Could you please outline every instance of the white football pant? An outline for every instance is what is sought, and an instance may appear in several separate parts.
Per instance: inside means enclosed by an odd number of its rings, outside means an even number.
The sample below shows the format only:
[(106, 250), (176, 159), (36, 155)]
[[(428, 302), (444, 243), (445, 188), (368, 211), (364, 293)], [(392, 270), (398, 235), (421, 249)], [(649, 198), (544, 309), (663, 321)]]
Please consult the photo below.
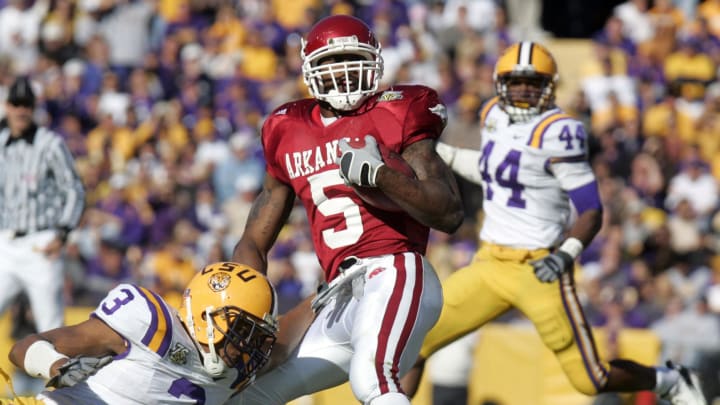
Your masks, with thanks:
[(11, 232), (5, 231), (0, 232), (0, 287), (0, 314), (3, 314), (22, 290), (27, 294), (37, 330), (41, 332), (62, 326), (64, 322), (63, 292), (64, 282), (63, 270), (59, 261), (51, 260), (42, 251), (55, 237), (57, 233), (53, 230), (44, 230), (19, 237), (13, 237)]
[(425, 335), (438, 319), (442, 304), (442, 289), (435, 271), (423, 257), (415, 252), (361, 259), (345, 272), (351, 272), (355, 266), (365, 266), (366, 270), (359, 283), (339, 291), (321, 310), (297, 349), (285, 363), (262, 377), (239, 395), (241, 404), (280, 405), (302, 396), (340, 385), (349, 379), (354, 396), (364, 404), (383, 404), (390, 400), (394, 404), (410, 403), (400, 389), (399, 378), (415, 364)]

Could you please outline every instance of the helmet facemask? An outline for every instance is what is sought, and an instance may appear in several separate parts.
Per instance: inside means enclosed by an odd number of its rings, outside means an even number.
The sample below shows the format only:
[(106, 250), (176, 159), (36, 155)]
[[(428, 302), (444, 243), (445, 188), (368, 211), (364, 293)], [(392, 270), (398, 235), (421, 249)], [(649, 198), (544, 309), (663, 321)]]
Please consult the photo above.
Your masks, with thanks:
[[(368, 44), (361, 43), (356, 36), (333, 38), (328, 45), (320, 48), (305, 56), (305, 44), (303, 40), (303, 78), (311, 95), (318, 100), (328, 103), (332, 108), (341, 111), (351, 111), (357, 109), (364, 100), (377, 92), (383, 71), (383, 60), (380, 54), (380, 46), (374, 47)], [(329, 63), (324, 63), (331, 58), (335, 60)]]
[[(236, 307), (228, 306), (209, 313), (214, 319), (213, 323), (216, 329), (224, 336), (220, 344), (223, 349), (223, 358), (228, 366), (237, 370), (239, 374), (237, 380), (247, 384), (252, 382), (257, 371), (261, 369), (269, 360), (272, 348), (276, 339), (274, 335), (274, 327), (250, 314)], [(226, 325), (225, 329), (219, 325)]]
[[(514, 72), (498, 75), (495, 79), (495, 84), (501, 107), (510, 117), (513, 122), (526, 122), (536, 116), (553, 107), (555, 98), (555, 84), (556, 78), (552, 76), (530, 72)], [(520, 88), (524, 82), (525, 89)]]

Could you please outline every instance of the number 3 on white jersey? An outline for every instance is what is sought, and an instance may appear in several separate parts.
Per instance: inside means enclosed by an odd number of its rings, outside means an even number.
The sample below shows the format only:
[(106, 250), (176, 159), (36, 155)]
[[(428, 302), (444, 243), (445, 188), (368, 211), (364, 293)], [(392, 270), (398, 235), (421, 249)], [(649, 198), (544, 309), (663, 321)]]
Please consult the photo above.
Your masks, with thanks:
[(338, 231), (331, 228), (322, 231), (323, 239), (327, 246), (333, 249), (351, 245), (358, 242), (364, 230), (361, 218), (360, 208), (350, 197), (338, 197), (328, 198), (325, 192), (327, 188), (344, 184), (338, 170), (330, 170), (308, 177), (313, 201), (322, 215), (327, 216), (342, 214), (345, 216), (346, 228)]

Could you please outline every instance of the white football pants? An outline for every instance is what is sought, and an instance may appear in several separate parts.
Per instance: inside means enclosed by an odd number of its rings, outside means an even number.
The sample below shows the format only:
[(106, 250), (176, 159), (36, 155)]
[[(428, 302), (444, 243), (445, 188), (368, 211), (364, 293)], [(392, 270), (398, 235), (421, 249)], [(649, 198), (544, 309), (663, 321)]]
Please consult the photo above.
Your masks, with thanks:
[(241, 404), (280, 405), (299, 397), (339, 385), (349, 379), (354, 396), (365, 405), (377, 398), (383, 404), (381, 397), (397, 400), (406, 397), (400, 393), (399, 378), (415, 364), (425, 335), (438, 319), (442, 304), (442, 289), (435, 271), (423, 257), (415, 252), (361, 259), (346, 271), (351, 273), (354, 266), (365, 266), (364, 282), (338, 292), (321, 310), (297, 349), (286, 362), (263, 376), (239, 395)]
[(13, 237), (11, 232), (5, 231), (0, 232), (0, 314), (3, 314), (22, 290), (27, 294), (37, 330), (41, 332), (62, 326), (64, 322), (63, 290), (64, 282), (64, 277), (61, 265), (58, 261), (51, 260), (41, 251), (56, 237), (56, 230), (44, 230), (19, 237)]

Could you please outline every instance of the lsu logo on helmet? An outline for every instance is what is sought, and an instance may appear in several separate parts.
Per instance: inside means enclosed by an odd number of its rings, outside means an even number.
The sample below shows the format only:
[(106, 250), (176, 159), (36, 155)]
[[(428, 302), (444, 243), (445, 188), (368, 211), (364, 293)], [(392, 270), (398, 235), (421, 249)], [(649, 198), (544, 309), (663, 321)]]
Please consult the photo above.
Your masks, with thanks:
[(223, 291), (228, 287), (232, 280), (230, 275), (226, 273), (217, 273), (212, 275), (208, 281), (209, 287), (215, 292)]

